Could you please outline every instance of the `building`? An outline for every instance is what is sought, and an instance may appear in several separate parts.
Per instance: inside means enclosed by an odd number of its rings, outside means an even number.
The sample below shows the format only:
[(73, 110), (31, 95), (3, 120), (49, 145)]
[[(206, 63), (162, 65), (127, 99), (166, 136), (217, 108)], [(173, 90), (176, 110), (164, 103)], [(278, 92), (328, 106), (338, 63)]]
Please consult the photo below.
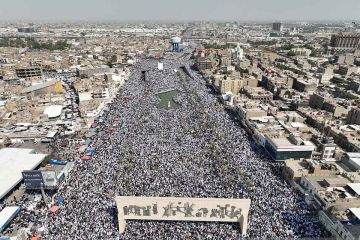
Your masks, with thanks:
[(257, 118), (266, 117), (268, 112), (258, 107), (247, 107), (245, 104), (244, 106), (238, 105), (236, 108), (236, 112), (242, 121), (243, 120), (248, 120), (251, 118)]
[(95, 74), (99, 74), (114, 73), (115, 71), (115, 69), (105, 65), (103, 66), (95, 67), (91, 66), (79, 67), (76, 69), (77, 76), (82, 78), (89, 77)]
[(297, 145), (291, 142), (289, 138), (283, 137), (273, 137), (265, 136), (265, 148), (266, 150), (273, 160), (280, 161), (278, 160), (299, 159), (310, 159), (315, 148), (314, 144), (313, 144), (309, 141), (304, 141), (299, 145)]
[(199, 57), (196, 62), (196, 66), (199, 71), (203, 70), (212, 69), (212, 61), (204, 57)]
[(281, 32), (283, 28), (282, 23), (280, 22), (276, 22), (272, 24), (272, 30), (275, 31)]
[(20, 27), (17, 29), (19, 33), (34, 33), (36, 31), (35, 27)]
[(360, 208), (356, 207), (352, 207), (342, 211), (319, 211), (319, 220), (328, 231), (332, 233), (334, 239), (353, 240), (360, 239), (360, 230), (359, 226), (360, 218)]
[(243, 58), (243, 54), (244, 56), (243, 51), (243, 49), (241, 48), (239, 43), (237, 43), (237, 46), (234, 50), (235, 58), (239, 60), (242, 60)]
[(32, 170), (36, 168), (44, 159), (48, 155), (44, 154), (37, 154), (34, 149), (14, 148), (4, 148), (0, 150), (0, 200), (5, 196), (22, 181), (22, 171), (27, 170)]
[(283, 170), (284, 178), (291, 182), (293, 181), (299, 184), (301, 177), (312, 175), (313, 176), (334, 176), (338, 174), (339, 174), (339, 172), (335, 164), (322, 164), (316, 161), (308, 159), (304, 160), (285, 160)]
[(31, 96), (36, 96), (46, 94), (57, 94), (62, 93), (62, 87), (61, 82), (55, 79), (55, 80), (48, 81), (43, 83), (37, 84), (23, 89), (21, 93), (24, 94)]
[(316, 90), (317, 88), (317, 84), (315, 82), (304, 79), (302, 79), (296, 78), (293, 84), (293, 88), (301, 92), (312, 92)]
[(360, 109), (356, 107), (357, 108), (350, 108), (352, 109), (348, 112), (347, 119), (347, 124), (355, 124), (360, 125)]
[(46, 106), (44, 110), (44, 114), (48, 116), (48, 119), (54, 119), (60, 117), (63, 108), (62, 105), (49, 105), (51, 106)]
[(254, 100), (258, 100), (262, 102), (262, 103), (266, 103), (270, 102), (273, 98), (273, 94), (270, 92), (260, 87), (252, 87), (246, 86), (242, 89), (244, 89), (244, 93), (249, 99)]
[(321, 159), (326, 160), (328, 160), (333, 159), (337, 146), (332, 139), (330, 142), (329, 140), (327, 140), (320, 142), (319, 147), (319, 148), (321, 151)]
[(317, 93), (315, 93), (310, 96), (309, 106), (315, 109), (322, 109), (323, 105), (325, 101), (325, 97)]
[(334, 73), (334, 69), (332, 65), (330, 65), (326, 67), (320, 67), (318, 68), (320, 77), (319, 76), (320, 82), (320, 83), (325, 85), (329, 85)]
[(35, 66), (32, 66), (28, 67), (23, 67), (17, 68), (15, 69), (17, 77), (22, 78), (27, 78), (25, 79), (31, 78), (38, 77), (36, 78), (41, 78), (43, 76), (43, 72), (41, 67)]
[(180, 47), (181, 39), (180, 37), (172, 37), (170, 41), (171, 46), (171, 50), (175, 52), (179, 52), (180, 51)]
[(231, 92), (235, 95), (237, 95), (242, 87), (243, 82), (242, 79), (220, 79), (219, 83), (220, 93), (223, 94), (227, 92)]
[(336, 73), (341, 75), (343, 76), (347, 76), (353, 74), (351, 73), (359, 74), (360, 72), (360, 67), (353, 65), (349, 65), (344, 64), (340, 65), (336, 71)]
[(292, 88), (293, 84), (293, 78), (289, 77), (277, 77), (270, 75), (263, 75), (262, 78), (262, 83), (263, 87), (273, 93), (277, 93), (281, 88), (285, 88), (289, 89)]
[(309, 57), (312, 51), (310, 49), (304, 48), (296, 48), (291, 50), (294, 52), (295, 52), (296, 55), (300, 56), (304, 56)]
[(354, 79), (350, 79), (349, 86), (348, 85), (349, 89), (350, 90), (351, 90), (357, 93), (360, 93), (360, 78), (352, 78)]
[(344, 155), (343, 159), (344, 163), (345, 161), (349, 167), (354, 171), (359, 171), (360, 169), (360, 153), (356, 152), (348, 152)]
[[(16, 206), (6, 206), (5, 208), (0, 211), (0, 232), (3, 232), (10, 223), (17, 215), (20, 211), (20, 207)], [(22, 239), (20, 238), (15, 238), (18, 239)]]
[(332, 35), (330, 43), (330, 45), (334, 51), (349, 50), (355, 50), (359, 48), (360, 42), (360, 35), (359, 33), (347, 32), (342, 32)]
[(326, 210), (332, 207), (334, 207), (340, 210), (345, 210), (351, 207), (356, 207), (360, 206), (360, 183), (354, 183), (348, 178), (341, 175), (334, 175), (332, 176), (307, 176), (301, 177), (300, 184), (306, 193), (305, 197), (305, 201), (308, 205), (312, 206), (317, 209), (322, 210)]

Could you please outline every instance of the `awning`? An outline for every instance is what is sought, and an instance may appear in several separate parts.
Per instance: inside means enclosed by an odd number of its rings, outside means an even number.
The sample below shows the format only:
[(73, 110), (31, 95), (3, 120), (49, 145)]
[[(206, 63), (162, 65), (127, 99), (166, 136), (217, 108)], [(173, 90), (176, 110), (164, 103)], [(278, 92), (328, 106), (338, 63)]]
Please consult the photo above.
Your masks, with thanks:
[(97, 134), (93, 132), (90, 132), (85, 135), (85, 136), (89, 138), (90, 138), (95, 135)]
[(57, 197), (56, 200), (57, 203), (64, 203), (64, 198), (62, 197)]
[(19, 212), (20, 211), (20, 207), (14, 206), (6, 206), (0, 213), (0, 233), (5, 229), (16, 216)]
[(355, 215), (358, 220), (360, 220), (360, 208), (349, 208), (350, 211)]
[(84, 154), (87, 155), (92, 156), (95, 152), (95, 150), (91, 149), (87, 149), (89, 150), (86, 150)]
[(82, 158), (82, 160), (90, 160), (91, 158), (91, 157), (87, 155), (83, 155)]
[(60, 208), (59, 206), (54, 206), (56, 205), (52, 206), (51, 209), (50, 207), (48, 211), (52, 213), (56, 213)]
[(87, 145), (83, 145), (79, 147), (78, 152), (82, 153), (86, 150), (88, 146)]

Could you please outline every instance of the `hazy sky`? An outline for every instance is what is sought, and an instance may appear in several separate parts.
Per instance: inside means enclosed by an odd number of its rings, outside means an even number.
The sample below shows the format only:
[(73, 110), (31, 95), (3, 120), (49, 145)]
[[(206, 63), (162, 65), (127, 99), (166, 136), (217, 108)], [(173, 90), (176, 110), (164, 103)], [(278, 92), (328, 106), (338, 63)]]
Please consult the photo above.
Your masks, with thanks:
[(0, 20), (82, 20), (95, 21), (99, 20), (132, 21), (157, 20), (167, 21), (188, 20), (360, 20), (360, 0), (181, 0), (177, 1), (169, 0), (64, 0), (0, 0)]

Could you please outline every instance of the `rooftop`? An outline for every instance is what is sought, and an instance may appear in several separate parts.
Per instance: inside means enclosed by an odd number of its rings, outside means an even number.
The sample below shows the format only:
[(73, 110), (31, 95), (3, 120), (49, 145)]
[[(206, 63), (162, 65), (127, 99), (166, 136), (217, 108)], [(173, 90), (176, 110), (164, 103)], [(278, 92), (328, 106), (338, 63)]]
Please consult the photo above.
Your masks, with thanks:
[(27, 170), (32, 170), (36, 168), (43, 160), (46, 156), (46, 154), (36, 154), (33, 149), (15, 148), (4, 148), (0, 150), (0, 200), (15, 187), (19, 183), (22, 181), (22, 171)]
[(48, 87), (53, 85), (57, 83), (55, 82), (58, 82), (58, 80), (52, 80), (42, 83), (31, 86), (26, 88), (22, 90), (22, 93), (28, 93)]

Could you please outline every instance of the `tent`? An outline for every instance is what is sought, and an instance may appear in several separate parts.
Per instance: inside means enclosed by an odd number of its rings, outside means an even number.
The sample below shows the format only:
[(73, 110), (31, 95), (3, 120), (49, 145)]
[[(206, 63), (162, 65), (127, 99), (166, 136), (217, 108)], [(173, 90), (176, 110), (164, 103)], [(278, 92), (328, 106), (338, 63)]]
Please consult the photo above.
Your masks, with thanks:
[(105, 116), (101, 116), (100, 118), (99, 116), (99, 123), (102, 123), (106, 121), (106, 117)]
[(55, 165), (66, 165), (67, 163), (67, 161), (61, 161), (53, 159), (52, 158), (49, 162), (48, 160), (48, 164)]
[(87, 149), (88, 145), (83, 145), (79, 147), (78, 152), (82, 153)]
[(56, 213), (60, 208), (61, 207), (55, 205), (50, 208), (47, 210), (51, 213)]
[(97, 134), (93, 132), (90, 132), (85, 135), (85, 136), (89, 138), (93, 137), (93, 136)]
[(90, 127), (89, 132), (96, 133), (97, 131), (97, 129), (95, 128), (91, 128)]
[(91, 149), (87, 149), (89, 150), (86, 150), (84, 154), (87, 155), (92, 156), (95, 152), (95, 150)]
[(62, 197), (58, 197), (54, 200), (58, 203), (64, 203), (64, 198)]
[(90, 145), (92, 141), (92, 140), (88, 138), (88, 139), (85, 140), (85, 145)]
[(89, 160), (92, 158), (88, 155), (83, 155), (82, 158), (82, 160)]

